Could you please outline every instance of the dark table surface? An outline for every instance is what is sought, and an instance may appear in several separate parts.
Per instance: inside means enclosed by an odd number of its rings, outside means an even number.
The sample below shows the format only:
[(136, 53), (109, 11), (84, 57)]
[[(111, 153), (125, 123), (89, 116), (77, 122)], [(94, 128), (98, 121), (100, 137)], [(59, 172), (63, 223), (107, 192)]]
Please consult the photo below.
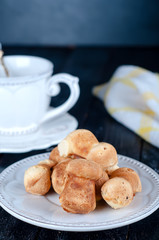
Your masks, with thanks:
[[(91, 130), (95, 134), (99, 141), (103, 141), (108, 142), (114, 145), (118, 153), (124, 155), (134, 158), (146, 164), (159, 173), (159, 149), (146, 142), (134, 133), (113, 119), (106, 111), (102, 102), (92, 95), (91, 91), (93, 86), (97, 85), (109, 80), (113, 72), (119, 65), (126, 64), (131, 64), (143, 67), (155, 72), (159, 72), (159, 48), (133, 47), (80, 47), (54, 48), (48, 47), (44, 48), (36, 47), (19, 47), (4, 47), (5, 54), (10, 55), (14, 54), (33, 55), (44, 57), (51, 60), (54, 64), (54, 73), (65, 72), (78, 76), (80, 80), (81, 95), (76, 105), (69, 112), (76, 117), (79, 123), (78, 128), (83, 128)], [(96, 232), (66, 232), (46, 229), (35, 226), (21, 221), (12, 216), (0, 207), (0, 240), (17, 240), (66, 239), (72, 238), (77, 240), (80, 239), (121, 239), (130, 240), (134, 239), (155, 240), (159, 240), (159, 210), (142, 220), (124, 227), (108, 230)], [(0, 172), (11, 164), (19, 160), (29, 156), (50, 151), (54, 146), (49, 148), (40, 150), (36, 150), (19, 154), (0, 153)], [(52, 99), (51, 105), (55, 106), (63, 102), (68, 93), (64, 88), (63, 91), (56, 99)]]

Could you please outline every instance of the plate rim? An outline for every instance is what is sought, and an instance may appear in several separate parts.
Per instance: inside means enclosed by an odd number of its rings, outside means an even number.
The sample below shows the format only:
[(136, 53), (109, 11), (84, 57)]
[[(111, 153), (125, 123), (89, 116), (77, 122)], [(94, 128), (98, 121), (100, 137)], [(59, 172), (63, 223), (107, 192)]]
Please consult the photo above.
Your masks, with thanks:
[[(130, 217), (125, 218), (126, 220), (121, 221), (114, 223), (109, 224), (108, 226), (104, 225), (105, 224), (103, 221), (101, 225), (100, 225), (96, 223), (90, 224), (82, 224), (76, 223), (76, 225), (67, 223), (60, 223), (56, 222), (52, 223), (46, 223), (45, 221), (33, 219), (29, 217), (24, 216), (6, 205), (3, 201), (4, 200), (3, 196), (1, 192), (1, 188), (3, 185), (1, 180), (0, 183), (0, 206), (6, 211), (13, 216), (25, 222), (41, 227), (54, 230), (58, 230), (76, 232), (76, 231), (81, 232), (86, 232), (95, 231), (106, 230), (125, 226), (129, 224), (134, 223), (141, 220), (145, 218), (154, 212), (159, 208), (159, 196), (155, 199), (153, 201), (148, 208), (148, 210), (142, 214), (138, 216), (130, 218)], [(4, 169), (0, 175), (0, 179), (4, 177), (8, 171), (13, 171), (14, 168), (23, 165), (23, 162), (26, 162), (29, 158), (29, 161), (39, 159), (39, 157), (42, 157), (46, 158), (49, 156), (50, 152), (46, 153), (44, 153), (35, 155), (28, 157), (16, 162)], [(140, 165), (149, 171), (155, 178), (158, 184), (158, 192), (159, 190), (159, 176), (157, 172), (156, 172), (150, 167), (145, 164), (134, 159), (133, 158), (118, 154), (119, 159), (126, 158), (127, 161), (132, 162), (136, 165)]]

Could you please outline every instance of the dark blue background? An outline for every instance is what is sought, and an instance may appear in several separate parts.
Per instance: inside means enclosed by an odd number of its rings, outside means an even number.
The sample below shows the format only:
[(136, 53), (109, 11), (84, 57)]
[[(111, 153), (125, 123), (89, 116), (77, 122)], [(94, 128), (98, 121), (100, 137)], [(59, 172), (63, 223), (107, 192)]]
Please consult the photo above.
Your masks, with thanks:
[(3, 44), (12, 45), (16, 44), (29, 45), (49, 45), (53, 46), (74, 45), (159, 45), (159, 1), (155, 0), (0, 0), (0, 40)]

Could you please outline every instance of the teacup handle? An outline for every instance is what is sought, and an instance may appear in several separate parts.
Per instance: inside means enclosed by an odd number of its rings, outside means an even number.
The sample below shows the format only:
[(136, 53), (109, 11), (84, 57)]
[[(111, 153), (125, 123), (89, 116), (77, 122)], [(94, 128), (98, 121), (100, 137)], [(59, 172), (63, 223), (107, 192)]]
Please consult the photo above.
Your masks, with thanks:
[(67, 112), (68, 111), (74, 106), (78, 99), (80, 94), (80, 90), (78, 82), (79, 82), (79, 78), (65, 73), (58, 73), (60, 74), (56, 74), (49, 79), (47, 85), (47, 91), (49, 95), (54, 96), (58, 95), (60, 91), (60, 88), (58, 84), (59, 83), (61, 82), (67, 84), (70, 89), (70, 95), (68, 99), (61, 105), (47, 112), (43, 119), (42, 118), (42, 122), (46, 121), (53, 117), (56, 117)]

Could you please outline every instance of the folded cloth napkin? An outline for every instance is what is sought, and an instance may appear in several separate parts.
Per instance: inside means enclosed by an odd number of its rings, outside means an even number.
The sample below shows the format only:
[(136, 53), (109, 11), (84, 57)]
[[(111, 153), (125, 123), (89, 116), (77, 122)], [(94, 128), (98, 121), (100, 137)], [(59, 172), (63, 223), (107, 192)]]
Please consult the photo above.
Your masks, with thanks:
[(145, 69), (134, 66), (124, 65), (117, 68), (117, 69), (108, 83), (103, 84), (99, 86), (94, 87), (93, 94), (103, 100), (105, 107), (112, 117), (133, 131), (140, 136), (145, 140), (157, 147), (159, 147), (159, 74), (154, 73)]

